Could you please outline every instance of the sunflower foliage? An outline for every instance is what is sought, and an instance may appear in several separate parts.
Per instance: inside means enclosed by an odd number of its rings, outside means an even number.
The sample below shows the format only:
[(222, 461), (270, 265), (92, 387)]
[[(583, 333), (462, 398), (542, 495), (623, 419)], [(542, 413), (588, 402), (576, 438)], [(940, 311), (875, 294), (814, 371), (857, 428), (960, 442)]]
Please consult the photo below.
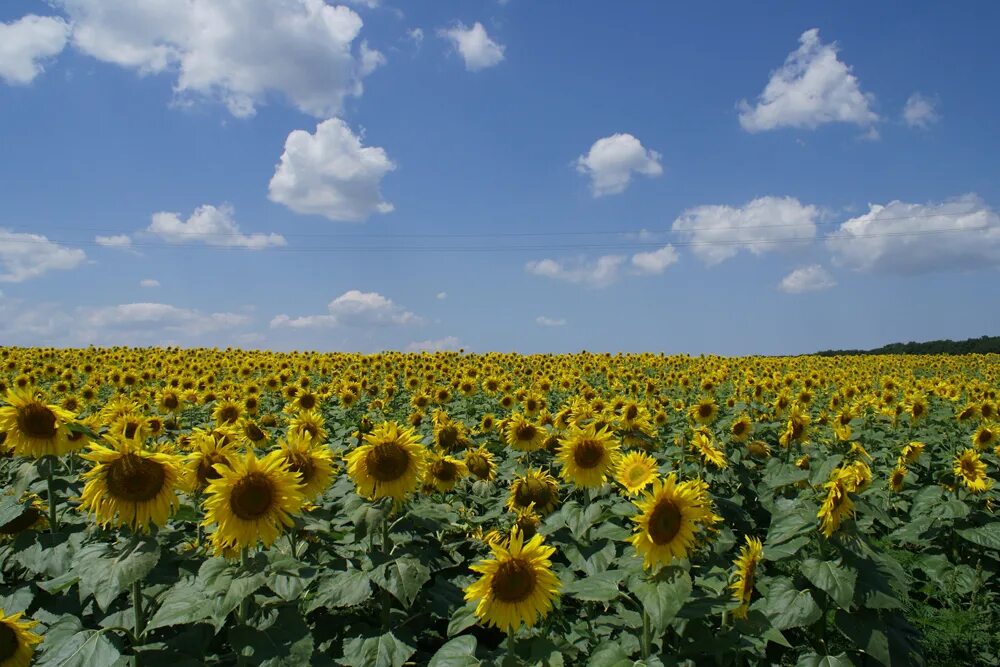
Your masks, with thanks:
[(745, 358), (591, 354), (522, 356), (511, 354), (329, 354), (228, 350), (0, 348), (0, 665), (449, 665), (841, 665), (1000, 664), (1000, 521), (997, 517), (1000, 359), (997, 355)]

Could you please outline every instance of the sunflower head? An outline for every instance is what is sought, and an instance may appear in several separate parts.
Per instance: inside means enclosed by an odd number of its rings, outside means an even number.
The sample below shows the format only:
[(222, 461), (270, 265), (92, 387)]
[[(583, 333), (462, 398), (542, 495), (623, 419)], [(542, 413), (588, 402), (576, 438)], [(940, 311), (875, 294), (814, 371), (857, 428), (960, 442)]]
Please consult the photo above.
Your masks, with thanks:
[(548, 433), (544, 427), (529, 420), (525, 414), (519, 413), (514, 413), (506, 421), (505, 435), (507, 444), (515, 450), (526, 452), (536, 451), (544, 447), (546, 437)]
[(653, 480), (651, 488), (639, 500), (634, 501), (640, 513), (631, 519), (636, 523), (634, 535), (629, 540), (642, 558), (645, 569), (669, 564), (676, 559), (686, 558), (696, 545), (698, 534), (705, 529), (709, 529), (721, 519), (714, 514), (706, 485), (698, 480), (690, 480), (678, 483), (675, 474), (671, 473), (665, 480)]
[(324, 445), (315, 445), (303, 440), (296, 440), (294, 436), (279, 443), (279, 447), (274, 454), (281, 459), (288, 470), (298, 475), (304, 501), (313, 501), (328, 488), (335, 475), (331, 451)]
[(976, 451), (972, 449), (965, 449), (954, 461), (953, 472), (966, 489), (974, 493), (983, 493), (993, 487), (993, 481), (986, 473), (986, 466)]
[(373, 432), (364, 436), (364, 443), (346, 455), (347, 471), (355, 483), (359, 494), (368, 498), (392, 497), (398, 503), (416, 489), (425, 475), (427, 453), (413, 429), (403, 427), (393, 422), (384, 422), (374, 427)]
[(44, 456), (60, 456), (81, 447), (85, 444), (83, 440), (71, 441), (67, 425), (73, 422), (74, 416), (64, 408), (46, 403), (43, 398), (36, 396), (30, 385), (21, 388), (17, 387), (8, 391), (6, 397), (7, 406), (0, 407), (0, 432), (6, 432), (5, 446), (14, 451), (15, 455), (33, 458), (40, 458)]
[(469, 473), (466, 463), (456, 458), (436, 452), (431, 452), (427, 460), (427, 465), (425, 475), (425, 483), (437, 491), (444, 492), (452, 490), (458, 482)]
[(30, 630), (39, 622), (22, 618), (24, 613), (16, 613), (8, 616), (0, 607), (0, 665), (7, 667), (26, 667), (31, 663), (35, 648), (42, 641), (43, 637)]
[(481, 480), (492, 481), (496, 476), (496, 463), (493, 455), (485, 446), (481, 446), (474, 449), (470, 449), (466, 453), (464, 462), (470, 474)]
[(585, 428), (571, 427), (563, 437), (558, 454), (558, 458), (562, 466), (559, 476), (583, 488), (592, 488), (601, 486), (606, 482), (608, 474), (616, 464), (620, 455), (620, 445), (614, 438), (613, 434), (606, 428), (598, 430), (594, 424)]
[(651, 456), (643, 452), (632, 451), (622, 456), (617, 465), (615, 475), (616, 481), (621, 484), (627, 494), (632, 495), (639, 493), (656, 479), (658, 466), (656, 460)]
[(761, 541), (748, 535), (739, 555), (734, 562), (735, 570), (730, 588), (735, 600), (739, 604), (733, 615), (738, 618), (745, 618), (754, 587), (758, 568), (762, 560), (763, 548)]
[(551, 474), (540, 469), (529, 469), (525, 474), (514, 479), (511, 486), (509, 499), (507, 505), (508, 509), (515, 511), (532, 507), (541, 515), (546, 515), (552, 512), (559, 502), (559, 484)]

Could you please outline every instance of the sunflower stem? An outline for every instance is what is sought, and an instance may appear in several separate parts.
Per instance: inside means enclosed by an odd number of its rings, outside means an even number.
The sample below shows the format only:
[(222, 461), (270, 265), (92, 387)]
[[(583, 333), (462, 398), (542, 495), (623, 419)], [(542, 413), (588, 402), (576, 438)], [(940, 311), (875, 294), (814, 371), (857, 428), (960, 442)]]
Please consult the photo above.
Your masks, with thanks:
[(50, 533), (54, 534), (58, 532), (57, 504), (57, 499), (55, 493), (55, 488), (54, 471), (57, 460), (55, 456), (48, 456), (45, 468), (46, 472), (49, 513), (49, 525)]
[[(140, 644), (145, 627), (145, 621), (142, 596), (142, 586), (141, 581), (135, 581), (132, 585), (132, 595), (134, 611), (134, 631), (133, 636), (135, 645)], [(135, 667), (139, 667), (139, 658), (137, 654), (134, 658), (134, 663)]]
[[(249, 595), (241, 600), (238, 611), (238, 619), (241, 625), (245, 626), (249, 610)], [(242, 547), (240, 554), (240, 560), (241, 570), (245, 573), (248, 569), (249, 560), (248, 555), (248, 547)]]
[(514, 632), (512, 628), (509, 628), (507, 635), (507, 651), (506, 653), (507, 657), (505, 661), (507, 665), (516, 665), (516, 656), (514, 648)]
[[(388, 563), (390, 553), (389, 540), (390, 528), (388, 516), (384, 516), (382, 523), (382, 541), (381, 546), (384, 563)], [(391, 598), (389, 592), (383, 588), (382, 593), (382, 607), (381, 612), (382, 620), (382, 624), (385, 629), (389, 628), (391, 617)]]
[(642, 630), (642, 654), (643, 660), (649, 660), (651, 649), (651, 637), (650, 618), (647, 610), (644, 605), (642, 613), (642, 621), (643, 625)]

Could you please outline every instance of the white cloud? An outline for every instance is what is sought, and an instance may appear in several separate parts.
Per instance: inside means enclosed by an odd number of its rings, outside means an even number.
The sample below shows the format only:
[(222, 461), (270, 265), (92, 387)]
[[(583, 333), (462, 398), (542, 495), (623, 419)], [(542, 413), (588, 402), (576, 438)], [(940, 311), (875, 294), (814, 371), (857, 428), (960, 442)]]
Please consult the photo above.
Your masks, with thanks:
[(246, 315), (226, 312), (206, 313), (162, 303), (140, 302), (93, 309), (87, 313), (83, 321), (84, 325), (95, 329), (112, 328), (151, 328), (168, 333), (182, 331), (186, 334), (194, 335), (241, 326), (248, 323), (249, 319)]
[(660, 164), (660, 154), (654, 151), (645, 149), (637, 138), (628, 133), (618, 133), (599, 139), (593, 144), (587, 154), (579, 157), (576, 162), (576, 167), (579, 172), (588, 175), (591, 180), (591, 190), (594, 197), (621, 193), (628, 187), (633, 172), (652, 177), (660, 176), (663, 170)]
[(870, 107), (874, 100), (872, 95), (862, 92), (858, 81), (847, 65), (837, 58), (837, 43), (824, 44), (820, 41), (818, 29), (810, 29), (801, 34), (799, 48), (787, 57), (782, 67), (772, 73), (769, 81), (753, 107), (744, 99), (738, 104), (740, 125), (747, 131), (756, 132), (784, 127), (813, 128), (825, 123), (838, 122), (852, 123), (866, 127), (880, 120)]
[(437, 294), (436, 297), (439, 300), (443, 300), (447, 299), (447, 295), (448, 296), (446, 292), (442, 291)]
[(61, 17), (27, 15), (10, 23), (0, 23), (0, 79), (11, 85), (25, 85), (31, 83), (43, 70), (43, 61), (59, 54), (65, 46), (69, 33), (70, 27)]
[(936, 100), (927, 97), (919, 93), (913, 93), (906, 101), (903, 111), (903, 118), (906, 125), (912, 128), (926, 129), (931, 125), (937, 122), (940, 118), (936, 108), (937, 104)]
[(778, 288), (790, 294), (825, 290), (836, 286), (836, 282), (821, 265), (816, 264), (795, 269), (781, 280)]
[(416, 27), (407, 31), (407, 37), (410, 39), (418, 46), (422, 44), (424, 37), (424, 32), (420, 27)]
[(387, 213), (393, 211), (393, 205), (383, 200), (379, 188), (382, 177), (396, 167), (381, 147), (362, 146), (361, 139), (341, 119), (333, 118), (318, 124), (314, 135), (302, 130), (291, 131), (286, 140), (284, 150), (269, 185), (269, 198), (299, 213), (322, 215), (334, 221), (362, 221), (375, 213)]
[(567, 321), (562, 318), (552, 318), (545, 316), (538, 316), (536, 319), (536, 323), (541, 326), (550, 327), (561, 327), (566, 325)]
[(714, 265), (735, 256), (742, 247), (757, 255), (780, 248), (786, 242), (797, 243), (799, 239), (813, 239), (816, 234), (815, 222), (820, 213), (816, 206), (802, 204), (796, 198), (767, 196), (755, 199), (741, 207), (718, 205), (699, 206), (685, 211), (674, 221), (672, 228), (690, 242), (693, 253), (707, 265)]
[(456, 337), (452, 336), (448, 336), (443, 338), (434, 340), (427, 340), (410, 343), (406, 348), (406, 352), (416, 352), (425, 351), (429, 352), (448, 351), (456, 350), (460, 348), (460, 340)]
[(340, 112), (345, 97), (362, 95), (362, 80), (385, 59), (363, 43), (353, 48), (363, 24), (361, 18), (347, 6), (332, 6), (321, 0), (56, 0), (73, 22), (73, 45), (80, 51), (100, 60), (145, 73), (177, 72), (174, 92), (181, 98), (201, 97), (221, 101), (235, 117), (251, 116), (270, 93), (280, 93), (304, 113), (323, 118)]
[(679, 260), (679, 256), (675, 248), (672, 245), (668, 244), (657, 250), (648, 252), (642, 252), (634, 254), (631, 260), (633, 267), (641, 273), (648, 274), (660, 274)]
[(353, 327), (379, 327), (408, 325), (422, 323), (422, 318), (396, 304), (391, 300), (375, 292), (362, 292), (358, 290), (349, 290), (328, 303), (326, 314), (304, 316), (293, 318), (284, 314), (278, 315), (271, 320), (270, 324), (272, 328), (286, 327), (300, 329), (307, 328), (344, 326)]
[(471, 27), (467, 27), (461, 22), (450, 28), (439, 30), (439, 35), (449, 40), (464, 60), (466, 69), (470, 71), (476, 71), (497, 65), (504, 59), (504, 46), (492, 40), (481, 23), (477, 22)]
[(158, 212), (153, 214), (151, 223), (147, 231), (171, 243), (203, 243), (207, 245), (226, 247), (239, 247), (254, 250), (287, 245), (284, 237), (278, 234), (243, 234), (233, 218), (234, 210), (230, 205), (224, 204), (218, 207), (211, 205), (200, 205), (186, 221), (182, 221), (179, 214), (170, 212)]
[(140, 282), (140, 286), (144, 288), (156, 288), (160, 287), (160, 281), (153, 279), (142, 279)]
[(14, 232), (0, 228), (0, 282), (19, 282), (40, 276), (51, 270), (66, 270), (74, 268), (87, 259), (83, 250), (70, 248), (51, 241), (43, 235)]
[(534, 275), (546, 277), (576, 284), (582, 284), (594, 287), (604, 287), (617, 281), (620, 269), (626, 258), (621, 255), (604, 255), (592, 261), (582, 257), (569, 260), (558, 261), (548, 258), (536, 261), (531, 261), (526, 264), (526, 271)]
[(848, 220), (826, 238), (826, 244), (837, 264), (857, 270), (909, 274), (955, 269), (974, 268), (1000, 264), (1000, 216), (975, 194), (967, 194), (941, 203), (918, 204), (894, 201), (884, 205), (870, 204), (868, 212)]
[(103, 236), (96, 236), (95, 241), (97, 244), (103, 247), (123, 249), (131, 249), (132, 241), (131, 237), (125, 234), (119, 234), (121, 235)]

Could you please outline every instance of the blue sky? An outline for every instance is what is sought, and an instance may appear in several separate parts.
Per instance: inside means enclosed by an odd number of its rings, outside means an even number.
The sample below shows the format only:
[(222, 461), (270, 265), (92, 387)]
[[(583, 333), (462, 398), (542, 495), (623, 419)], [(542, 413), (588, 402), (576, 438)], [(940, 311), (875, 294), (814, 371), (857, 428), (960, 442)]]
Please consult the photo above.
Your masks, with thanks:
[(317, 0), (55, 0), (0, 4), (0, 343), (21, 345), (168, 344), (363, 351), (456, 348), (529, 352), (591, 350), (776, 355), (945, 337), (960, 338), (1000, 332), (1000, 308), (993, 307), (1000, 263), (999, 123), (995, 85), (1000, 48), (990, 31), (1000, 18), (996, 3), (770, 4), (574, 3), (481, 0), (408, 3), (368, 0), (337, 6)]

